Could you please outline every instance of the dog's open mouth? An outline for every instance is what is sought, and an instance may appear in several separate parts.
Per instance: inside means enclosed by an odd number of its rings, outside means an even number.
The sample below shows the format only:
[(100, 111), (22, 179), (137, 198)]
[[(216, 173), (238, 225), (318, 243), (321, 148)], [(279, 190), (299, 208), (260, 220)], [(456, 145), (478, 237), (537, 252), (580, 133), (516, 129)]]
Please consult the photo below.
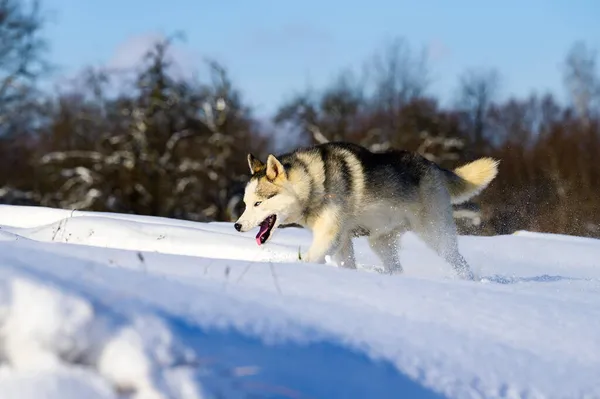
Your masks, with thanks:
[(259, 231), (256, 237), (256, 241), (259, 246), (265, 243), (269, 237), (275, 224), (276, 220), (276, 215), (271, 215), (264, 220), (260, 225)]

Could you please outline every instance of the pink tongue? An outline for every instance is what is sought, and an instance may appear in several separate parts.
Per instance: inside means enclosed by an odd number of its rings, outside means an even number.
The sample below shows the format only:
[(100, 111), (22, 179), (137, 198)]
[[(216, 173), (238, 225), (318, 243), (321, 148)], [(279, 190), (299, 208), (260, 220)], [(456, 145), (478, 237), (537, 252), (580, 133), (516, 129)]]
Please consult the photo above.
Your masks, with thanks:
[(267, 232), (269, 225), (267, 221), (261, 223), (259, 231), (256, 237), (256, 241), (259, 246), (262, 244), (261, 241), (261, 237)]

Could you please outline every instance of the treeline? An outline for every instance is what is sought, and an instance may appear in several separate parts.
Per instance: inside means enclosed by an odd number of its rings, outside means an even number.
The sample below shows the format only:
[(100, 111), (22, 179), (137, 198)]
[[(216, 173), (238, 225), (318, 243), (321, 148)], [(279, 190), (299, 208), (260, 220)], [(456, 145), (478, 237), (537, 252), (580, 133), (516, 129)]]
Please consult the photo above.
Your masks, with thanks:
[(463, 232), (478, 234), (506, 234), (522, 229), (600, 237), (600, 78), (596, 69), (596, 54), (578, 42), (564, 56), (564, 85), (570, 100), (564, 105), (550, 93), (500, 101), (501, 78), (495, 70), (471, 70), (458, 77), (455, 99), (451, 105), (442, 105), (432, 92), (425, 53), (414, 49), (402, 38), (386, 44), (364, 66), (344, 71), (325, 88), (296, 92), (281, 106), (271, 120), (261, 122), (252, 111), (251, 100), (235, 86), (224, 66), (212, 61), (205, 65), (208, 72), (199, 79), (182, 76), (168, 57), (171, 39), (159, 41), (131, 71), (109, 71), (91, 68), (58, 90), (40, 90), (49, 66), (44, 62), (47, 54), (42, 34), (43, 20), (37, 3), (3, 0), (0, 8), (0, 78), (0, 202), (153, 215), (204, 221), (235, 219), (240, 211), (243, 186), (248, 177), (246, 152), (265, 157), (269, 152), (286, 151), (300, 145), (336, 140), (354, 141), (377, 151), (396, 147), (415, 151), (450, 168), (484, 155), (501, 159), (499, 175), (492, 185), (473, 202), (455, 210)]

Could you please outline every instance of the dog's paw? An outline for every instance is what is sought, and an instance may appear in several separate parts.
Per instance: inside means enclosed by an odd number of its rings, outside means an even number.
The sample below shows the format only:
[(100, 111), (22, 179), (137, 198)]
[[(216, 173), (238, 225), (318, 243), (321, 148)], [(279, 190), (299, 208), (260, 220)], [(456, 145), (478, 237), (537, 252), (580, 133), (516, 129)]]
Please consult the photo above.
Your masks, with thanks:
[(301, 255), (301, 262), (308, 263), (315, 263), (319, 264), (324, 263), (324, 259), (321, 257), (316, 256), (309, 251), (303, 255)]
[(457, 272), (457, 277), (460, 279), (470, 281), (476, 280), (476, 277), (472, 271), (468, 269), (464, 269)]
[(307, 253), (303, 255), (301, 261), (305, 263), (316, 263), (309, 253)]

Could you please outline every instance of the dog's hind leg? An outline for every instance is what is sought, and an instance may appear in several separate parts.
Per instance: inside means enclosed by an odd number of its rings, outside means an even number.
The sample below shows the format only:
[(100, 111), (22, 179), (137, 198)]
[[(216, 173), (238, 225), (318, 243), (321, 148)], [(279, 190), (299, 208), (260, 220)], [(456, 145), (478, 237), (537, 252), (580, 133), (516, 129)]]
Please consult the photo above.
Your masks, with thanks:
[(344, 234), (341, 240), (337, 251), (334, 256), (334, 260), (339, 265), (337, 266), (352, 269), (356, 269), (355, 255), (354, 252), (353, 245), (350, 234)]
[(400, 262), (399, 249), (399, 241), (400, 231), (394, 230), (394, 231), (376, 235), (371, 235), (368, 240), (371, 248), (377, 255), (383, 264), (386, 273), (393, 274), (399, 274), (404, 271)]
[(457, 238), (456, 234), (452, 232), (449, 226), (440, 226), (430, 225), (424, 228), (419, 228), (417, 232), (421, 239), (441, 257), (451, 265), (459, 277), (466, 279), (473, 279), (473, 275), (468, 264), (464, 258), (459, 252)]
[(459, 277), (466, 279), (473, 279), (473, 275), (468, 264), (464, 258), (460, 253), (458, 247), (458, 239), (456, 225), (453, 217), (450, 199), (450, 195), (447, 189), (434, 176), (425, 180), (421, 189), (421, 195), (423, 207), (422, 211), (414, 222), (413, 226), (417, 233), (426, 244), (445, 260), (450, 263)]

